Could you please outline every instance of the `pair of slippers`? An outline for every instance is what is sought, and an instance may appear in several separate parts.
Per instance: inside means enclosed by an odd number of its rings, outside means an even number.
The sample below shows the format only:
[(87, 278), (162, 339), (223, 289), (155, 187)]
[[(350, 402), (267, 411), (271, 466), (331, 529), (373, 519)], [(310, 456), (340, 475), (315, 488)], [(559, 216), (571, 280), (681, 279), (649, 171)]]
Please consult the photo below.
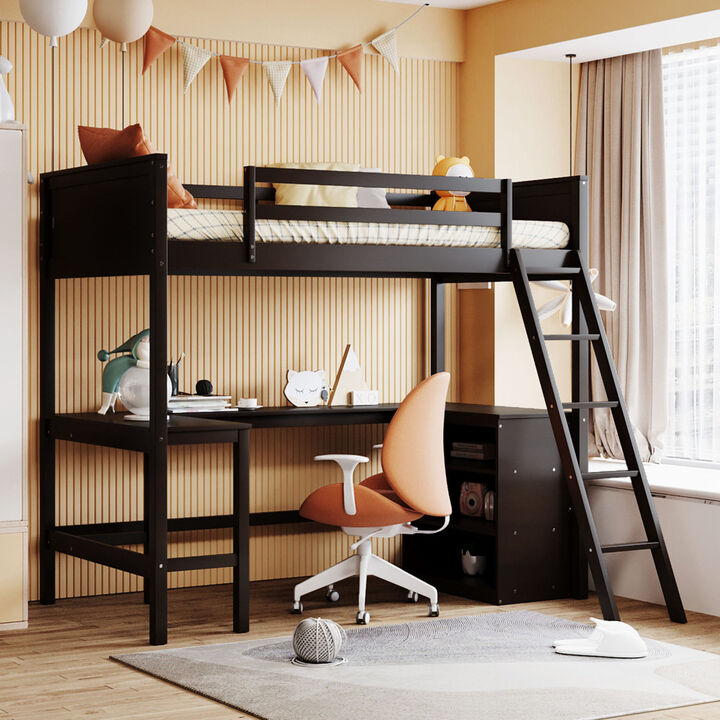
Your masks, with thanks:
[(648, 652), (646, 644), (635, 629), (626, 623), (615, 621), (607, 621), (594, 618), (589, 618), (596, 625), (588, 638), (577, 638), (553, 641), (553, 645), (556, 653), (567, 655), (615, 658), (642, 658), (647, 656)]

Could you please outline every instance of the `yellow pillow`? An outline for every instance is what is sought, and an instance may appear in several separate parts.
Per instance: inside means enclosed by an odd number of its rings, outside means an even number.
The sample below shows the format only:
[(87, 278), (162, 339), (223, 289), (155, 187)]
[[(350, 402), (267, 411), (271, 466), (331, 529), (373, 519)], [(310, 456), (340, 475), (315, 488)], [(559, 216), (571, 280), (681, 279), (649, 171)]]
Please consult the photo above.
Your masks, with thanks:
[[(274, 201), (278, 205), (351, 207), (358, 207), (357, 198), (357, 186), (308, 185), (279, 183), (273, 183), (276, 192)], [(359, 164), (347, 163), (320, 162), (316, 163), (286, 163), (273, 165), (270, 167), (294, 169), (325, 170), (338, 171), (359, 171)]]

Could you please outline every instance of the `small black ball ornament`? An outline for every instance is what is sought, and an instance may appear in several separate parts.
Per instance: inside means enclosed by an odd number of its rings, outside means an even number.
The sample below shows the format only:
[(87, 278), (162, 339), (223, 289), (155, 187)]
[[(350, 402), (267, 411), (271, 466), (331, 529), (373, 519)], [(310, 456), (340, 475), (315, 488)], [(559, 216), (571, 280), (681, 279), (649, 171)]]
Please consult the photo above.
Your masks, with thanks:
[(201, 379), (196, 383), (195, 390), (197, 395), (206, 396), (210, 396), (213, 392), (213, 385), (209, 380), (205, 379)]

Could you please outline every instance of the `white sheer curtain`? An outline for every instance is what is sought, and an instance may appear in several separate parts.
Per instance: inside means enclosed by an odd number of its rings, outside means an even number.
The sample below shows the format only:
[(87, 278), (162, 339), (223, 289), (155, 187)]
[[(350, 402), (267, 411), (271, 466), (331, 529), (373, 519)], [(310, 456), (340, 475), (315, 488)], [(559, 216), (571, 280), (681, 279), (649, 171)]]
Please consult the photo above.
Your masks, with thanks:
[(669, 430), (666, 440), (666, 456), (720, 463), (720, 45), (667, 54), (663, 58), (663, 71), (668, 222), (668, 262), (670, 277), (669, 350)]

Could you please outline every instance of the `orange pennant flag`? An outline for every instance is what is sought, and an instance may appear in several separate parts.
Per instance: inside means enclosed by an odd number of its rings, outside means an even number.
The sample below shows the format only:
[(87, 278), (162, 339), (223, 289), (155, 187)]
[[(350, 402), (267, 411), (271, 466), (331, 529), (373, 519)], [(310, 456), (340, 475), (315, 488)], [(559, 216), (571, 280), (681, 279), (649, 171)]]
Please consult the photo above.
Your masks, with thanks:
[(346, 70), (353, 80), (358, 90), (362, 93), (363, 69), (363, 46), (359, 44), (349, 49), (338, 53), (337, 58), (338, 60)]
[(151, 25), (144, 37), (144, 49), (143, 68), (142, 73), (144, 74), (151, 65), (169, 48), (176, 43), (176, 39), (172, 36)]
[(219, 59), (222, 67), (228, 97), (228, 101), (232, 101), (233, 95), (239, 84), (242, 77), (246, 71), (250, 61), (246, 58), (241, 58), (224, 55), (221, 55)]

